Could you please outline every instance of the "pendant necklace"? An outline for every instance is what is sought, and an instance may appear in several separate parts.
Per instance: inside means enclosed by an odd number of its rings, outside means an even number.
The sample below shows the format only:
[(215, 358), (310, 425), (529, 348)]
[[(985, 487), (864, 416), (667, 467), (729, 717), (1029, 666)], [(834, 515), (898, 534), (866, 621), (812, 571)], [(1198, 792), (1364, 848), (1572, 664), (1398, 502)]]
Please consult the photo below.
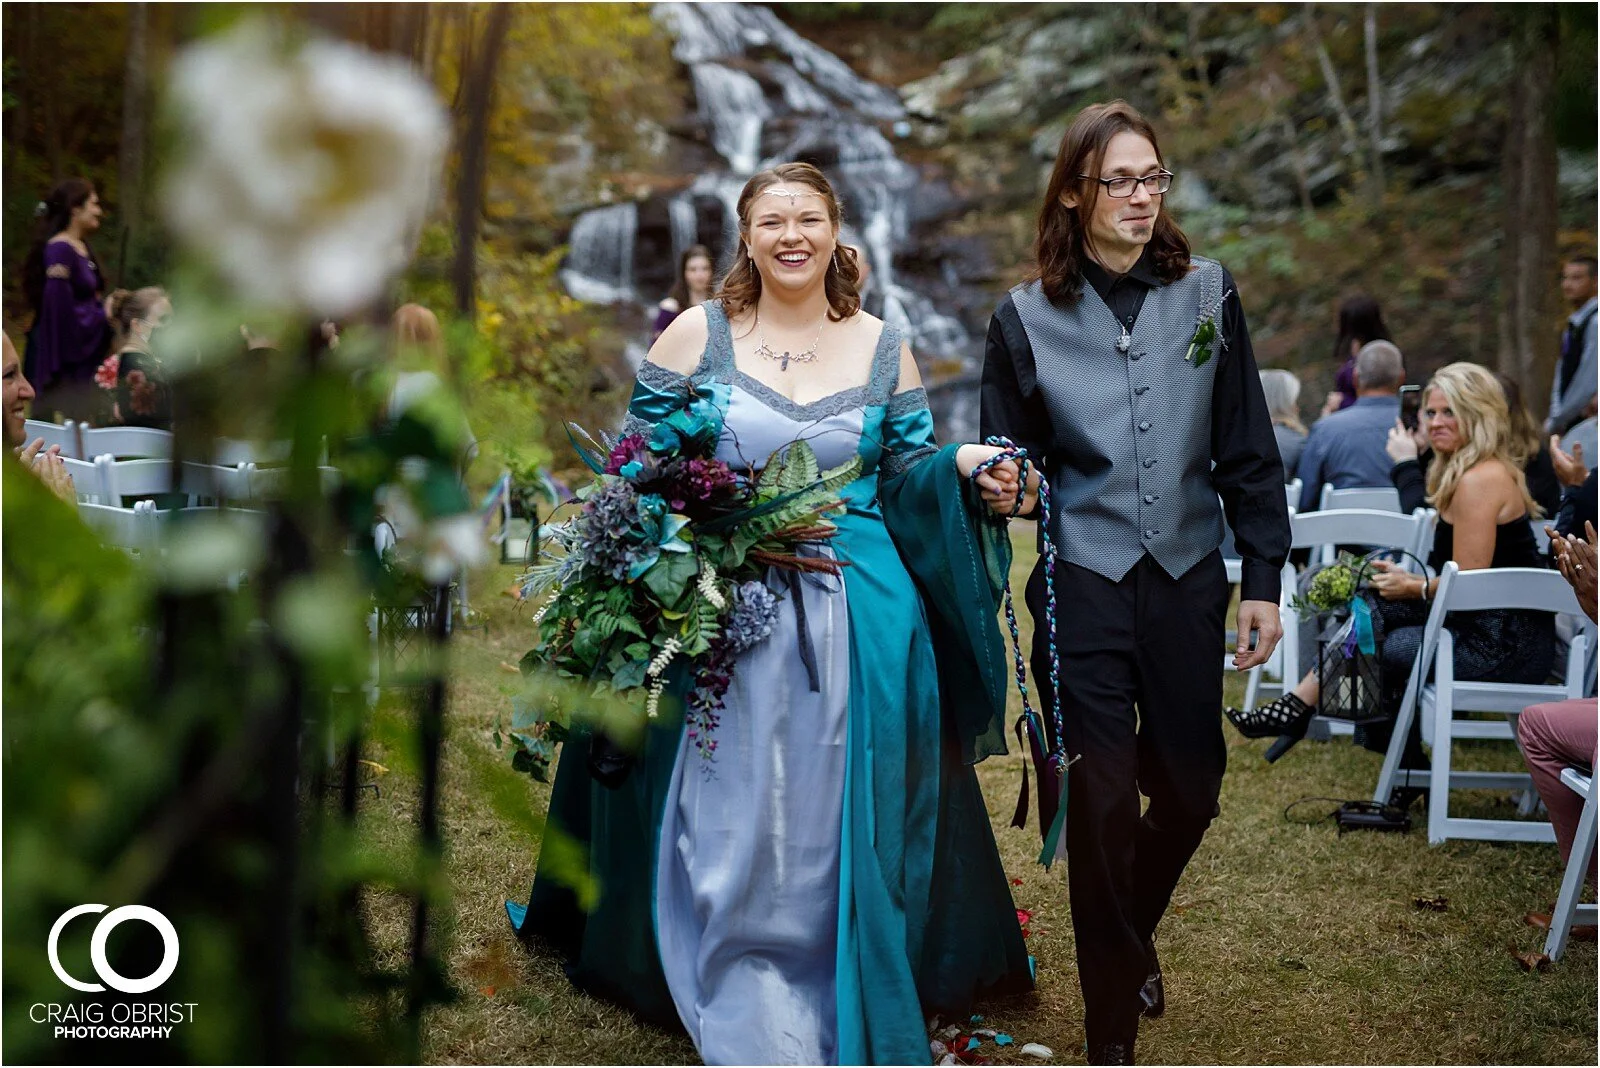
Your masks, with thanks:
[(827, 320), (825, 316), (812, 345), (806, 350), (792, 353), (787, 350), (778, 353), (766, 341), (760, 328), (759, 313), (757, 311), (755, 325), (758, 336), (758, 345), (755, 351), (757, 356), (780, 362), (780, 371), (786, 372), (791, 361), (799, 363), (809, 363), (817, 359), (821, 333)]
[(1120, 334), (1115, 343), (1116, 350), (1119, 354), (1126, 355), (1131, 347), (1131, 336), (1126, 326), (1119, 322)]

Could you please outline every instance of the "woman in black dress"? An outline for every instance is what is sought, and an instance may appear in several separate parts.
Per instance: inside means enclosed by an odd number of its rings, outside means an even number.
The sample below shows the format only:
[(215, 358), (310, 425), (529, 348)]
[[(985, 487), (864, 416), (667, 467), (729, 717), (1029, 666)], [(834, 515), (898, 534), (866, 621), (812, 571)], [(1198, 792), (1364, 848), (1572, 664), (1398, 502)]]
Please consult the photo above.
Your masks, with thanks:
[[(1493, 374), (1480, 366), (1462, 362), (1440, 368), (1425, 388), (1421, 421), (1434, 455), (1427, 472), (1426, 498), (1440, 512), (1428, 568), (1436, 572), (1453, 559), (1460, 569), (1545, 566), (1530, 524), (1542, 511), (1531, 496), (1513, 444), (1510, 414), (1505, 394)], [(1386, 751), (1439, 580), (1405, 572), (1380, 560), (1370, 586), (1362, 595), (1369, 601), (1383, 674), (1383, 698), (1388, 720), (1358, 729), (1357, 741), (1373, 751)], [(1457, 679), (1511, 682), (1543, 682), (1554, 660), (1554, 619), (1549, 613), (1493, 609), (1450, 614), (1449, 625), (1455, 642), (1454, 668)], [(1228, 708), (1227, 717), (1246, 737), (1302, 737), (1317, 707), (1321, 683), (1314, 669), (1284, 696), (1250, 711)], [(1402, 768), (1426, 768), (1416, 720), (1401, 763)], [(1398, 788), (1396, 802), (1406, 806), (1425, 790)]]

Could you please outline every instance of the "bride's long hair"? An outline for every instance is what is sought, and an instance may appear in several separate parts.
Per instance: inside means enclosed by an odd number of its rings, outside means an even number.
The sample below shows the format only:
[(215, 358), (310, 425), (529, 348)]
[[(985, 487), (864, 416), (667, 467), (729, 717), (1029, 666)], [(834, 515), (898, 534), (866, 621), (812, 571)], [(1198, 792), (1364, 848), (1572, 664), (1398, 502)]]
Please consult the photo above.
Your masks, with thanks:
[[(733, 316), (756, 304), (762, 291), (761, 278), (750, 257), (748, 246), (750, 204), (760, 194), (773, 186), (802, 184), (814, 190), (824, 200), (836, 238), (842, 224), (842, 209), (830, 183), (819, 169), (808, 163), (790, 162), (759, 172), (748, 180), (737, 201), (738, 239), (732, 266), (715, 293), (728, 315)], [(831, 258), (825, 277), (825, 290), (829, 306), (828, 319), (835, 321), (847, 320), (861, 308), (858, 286), (860, 273), (857, 250), (839, 241)]]

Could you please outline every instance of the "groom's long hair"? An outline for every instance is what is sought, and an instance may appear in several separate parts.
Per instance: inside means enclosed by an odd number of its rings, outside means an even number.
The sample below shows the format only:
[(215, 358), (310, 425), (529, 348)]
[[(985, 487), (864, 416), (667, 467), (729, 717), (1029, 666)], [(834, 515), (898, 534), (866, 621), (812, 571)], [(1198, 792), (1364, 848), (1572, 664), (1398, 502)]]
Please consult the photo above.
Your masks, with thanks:
[[(1153, 125), (1124, 99), (1086, 106), (1072, 121), (1062, 140), (1038, 222), (1034, 269), (1028, 280), (1040, 280), (1044, 294), (1051, 302), (1072, 304), (1081, 296), (1084, 265), (1091, 239), (1085, 222), (1100, 196), (1106, 195), (1101, 183), (1077, 177), (1082, 174), (1099, 175), (1108, 143), (1119, 133), (1132, 132), (1148, 140), (1165, 167)], [(1163, 202), (1149, 244), (1153, 257), (1155, 274), (1166, 284), (1183, 277), (1190, 269), (1189, 241), (1171, 218)], [(1079, 192), (1078, 207), (1067, 207), (1061, 200), (1070, 188)]]

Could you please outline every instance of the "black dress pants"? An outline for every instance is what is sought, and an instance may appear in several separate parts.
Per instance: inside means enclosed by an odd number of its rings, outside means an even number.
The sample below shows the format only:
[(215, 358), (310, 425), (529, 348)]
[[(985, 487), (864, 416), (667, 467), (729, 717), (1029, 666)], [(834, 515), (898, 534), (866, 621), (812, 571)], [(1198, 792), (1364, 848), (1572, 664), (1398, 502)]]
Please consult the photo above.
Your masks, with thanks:
[[(1081, 757), (1069, 769), (1067, 831), (1069, 892), (1089, 1042), (1131, 1041), (1136, 1034), (1140, 1008), (1138, 992), (1148, 972), (1143, 943), (1152, 936), (1185, 867), (1216, 813), (1227, 754), (1221, 724), (1224, 628), (1229, 589), (1220, 552), (1214, 552), (1174, 581), (1148, 553), (1117, 583), (1078, 565), (1055, 561), (1061, 700), (1068, 755)], [(1027, 585), (1027, 603), (1036, 622), (1032, 669), (1045, 709), (1051, 700), (1044, 622), (1044, 565), (1042, 560)], [(1150, 802), (1141, 816), (1141, 792)]]

